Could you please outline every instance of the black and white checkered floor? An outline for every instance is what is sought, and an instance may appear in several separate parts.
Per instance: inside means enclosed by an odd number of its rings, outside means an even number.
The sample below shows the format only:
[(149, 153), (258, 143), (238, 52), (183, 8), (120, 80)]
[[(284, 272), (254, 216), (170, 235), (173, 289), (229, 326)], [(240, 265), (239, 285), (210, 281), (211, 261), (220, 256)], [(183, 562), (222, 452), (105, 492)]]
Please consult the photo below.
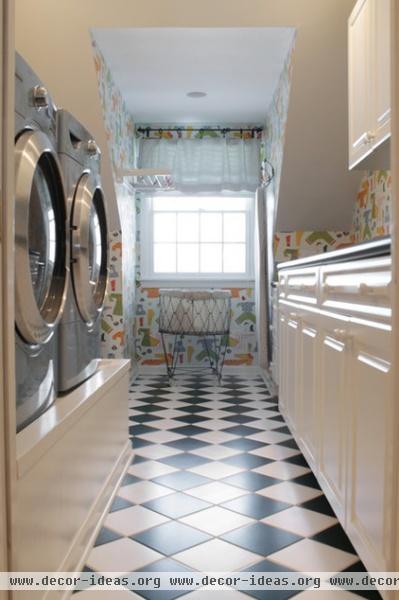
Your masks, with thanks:
[[(87, 562), (87, 568), (96, 571), (239, 571), (360, 571), (364, 568), (279, 413), (277, 399), (271, 396), (263, 380), (258, 374), (224, 375), (222, 388), (217, 385), (212, 375), (202, 374), (179, 375), (176, 386), (169, 387), (163, 375), (144, 375), (137, 378), (130, 390), (130, 428), (135, 456)], [(218, 598), (237, 600), (252, 597), (261, 599), (282, 600), (296, 595), (299, 600), (330, 598), (354, 600), (360, 596), (347, 592), (272, 592), (213, 592), (205, 591), (146, 591), (139, 594), (127, 592), (100, 592), (98, 596), (113, 600), (153, 599), (170, 600), (179, 597), (195, 600)], [(375, 592), (362, 592), (362, 597), (379, 598)], [(73, 596), (78, 599), (88, 592), (81, 592)]]

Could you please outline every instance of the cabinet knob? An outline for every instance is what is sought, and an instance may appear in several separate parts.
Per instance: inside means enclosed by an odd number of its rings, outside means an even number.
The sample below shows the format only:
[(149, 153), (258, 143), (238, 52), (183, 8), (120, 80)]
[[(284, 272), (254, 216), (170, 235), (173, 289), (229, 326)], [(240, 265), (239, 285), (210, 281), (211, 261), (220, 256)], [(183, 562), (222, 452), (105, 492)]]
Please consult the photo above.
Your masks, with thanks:
[(376, 139), (376, 134), (372, 131), (368, 131), (366, 135), (366, 143), (369, 143)]

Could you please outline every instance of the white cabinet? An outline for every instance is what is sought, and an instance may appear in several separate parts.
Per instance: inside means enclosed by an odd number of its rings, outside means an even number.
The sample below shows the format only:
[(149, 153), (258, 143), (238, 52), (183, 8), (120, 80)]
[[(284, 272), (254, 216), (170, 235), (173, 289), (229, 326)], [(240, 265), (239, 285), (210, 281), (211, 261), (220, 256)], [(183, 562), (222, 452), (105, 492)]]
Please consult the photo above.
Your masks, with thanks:
[(376, 571), (389, 571), (393, 566), (390, 562), (390, 549), (392, 530), (392, 468), (394, 463), (392, 457), (392, 426), (393, 418), (391, 402), (391, 387), (390, 337), (389, 333), (370, 327), (359, 327), (354, 336), (354, 345), (351, 366), (352, 380), (350, 405), (351, 409), (350, 422), (348, 489), (347, 518), (347, 528), (356, 545), (362, 548), (364, 561)]
[(345, 504), (347, 437), (348, 407), (348, 366), (349, 343), (346, 339), (344, 329), (330, 330), (324, 327), (321, 334), (320, 355), (320, 424), (321, 428), (319, 462), (320, 479), (324, 485), (325, 492), (339, 518), (344, 518)]
[(348, 24), (348, 63), (349, 107), (349, 168), (355, 167), (375, 150), (385, 140), (390, 136), (390, 88), (390, 77), (391, 55), (390, 42), (391, 0), (358, 0), (350, 16)]
[(399, 564), (392, 564), (395, 494), (392, 486), (394, 465), (394, 440), (393, 395), (391, 379), (391, 309), (390, 304), (391, 260), (388, 256), (348, 262), (295, 268), (287, 267), (280, 271), (279, 304), (279, 318), (280, 407), (302, 451), (314, 470), (321, 486), (364, 563), (370, 571), (398, 570)]

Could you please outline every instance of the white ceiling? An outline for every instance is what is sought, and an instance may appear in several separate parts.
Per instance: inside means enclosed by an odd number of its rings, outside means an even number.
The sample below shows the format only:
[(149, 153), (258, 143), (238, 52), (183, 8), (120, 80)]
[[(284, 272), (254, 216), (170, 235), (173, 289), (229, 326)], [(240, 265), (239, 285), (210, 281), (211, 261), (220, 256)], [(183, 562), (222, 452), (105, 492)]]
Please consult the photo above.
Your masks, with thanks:
[[(111, 70), (113, 76), (136, 122), (177, 123), (191, 122), (222, 123), (263, 123), (284, 62), (293, 40), (295, 29), (286, 27), (259, 28), (96, 28), (91, 31)], [(208, 93), (205, 98), (187, 98), (186, 92), (201, 91)]]

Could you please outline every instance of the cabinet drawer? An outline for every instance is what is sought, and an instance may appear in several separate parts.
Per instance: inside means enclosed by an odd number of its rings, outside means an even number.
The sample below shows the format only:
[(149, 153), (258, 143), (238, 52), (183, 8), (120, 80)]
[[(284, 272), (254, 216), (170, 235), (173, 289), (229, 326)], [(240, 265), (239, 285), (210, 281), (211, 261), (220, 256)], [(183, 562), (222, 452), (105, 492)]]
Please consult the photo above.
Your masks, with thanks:
[(285, 274), (286, 279), (285, 290), (285, 298), (290, 301), (299, 302), (307, 304), (316, 305), (317, 303), (318, 275), (318, 268), (312, 267), (314, 268), (287, 270)]
[(388, 321), (391, 317), (391, 301), (390, 297), (391, 285), (391, 258), (383, 258), (364, 260), (351, 263), (336, 265), (328, 265), (320, 269), (320, 276), (321, 304), (322, 308), (345, 313), (355, 317), (364, 318), (380, 321)]

